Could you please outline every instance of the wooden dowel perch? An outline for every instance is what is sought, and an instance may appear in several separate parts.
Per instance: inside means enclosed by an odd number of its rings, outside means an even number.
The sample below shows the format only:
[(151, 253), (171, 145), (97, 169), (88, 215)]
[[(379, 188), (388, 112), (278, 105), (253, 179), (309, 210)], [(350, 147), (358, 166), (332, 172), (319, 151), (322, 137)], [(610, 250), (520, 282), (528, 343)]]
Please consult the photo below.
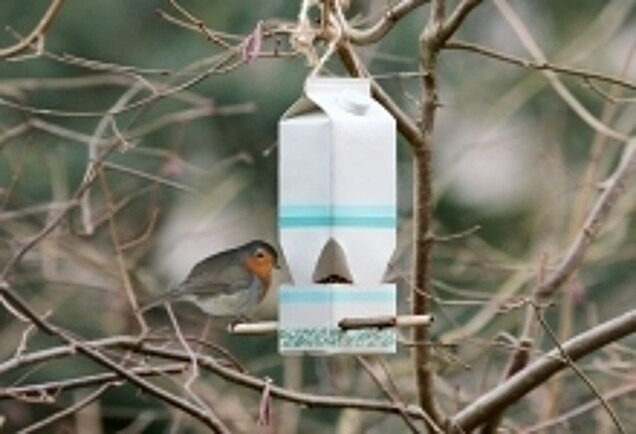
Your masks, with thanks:
[(347, 330), (367, 328), (409, 327), (424, 325), (427, 326), (433, 322), (433, 317), (430, 315), (404, 315), (402, 316), (390, 316), (371, 318), (344, 318), (337, 323), (342, 330)]
[[(344, 318), (339, 321), (338, 326), (343, 330), (348, 330), (370, 328), (408, 327), (423, 326), (429, 326), (434, 320), (431, 315), (404, 315), (400, 316), (390, 316), (366, 318)], [(233, 323), (228, 326), (228, 332), (235, 334), (269, 334), (278, 332), (278, 322), (274, 321), (265, 321), (267, 322), (244, 323)]]
[(245, 323), (239, 322), (233, 323), (228, 326), (228, 332), (235, 334), (267, 334), (276, 333), (278, 330), (278, 321), (266, 321), (262, 322)]

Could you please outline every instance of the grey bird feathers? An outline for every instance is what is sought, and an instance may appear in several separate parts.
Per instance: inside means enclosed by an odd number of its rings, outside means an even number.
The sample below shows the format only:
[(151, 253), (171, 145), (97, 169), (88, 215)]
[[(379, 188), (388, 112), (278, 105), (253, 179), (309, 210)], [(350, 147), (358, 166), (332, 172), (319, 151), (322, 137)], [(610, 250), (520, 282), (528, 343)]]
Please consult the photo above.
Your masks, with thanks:
[(172, 288), (165, 293), (143, 306), (140, 311), (145, 311), (166, 301), (175, 300), (186, 300), (191, 301), (207, 314), (214, 316), (241, 316), (258, 304), (264, 297), (271, 284), (271, 274), (272, 268), (278, 268), (278, 253), (269, 243), (259, 240), (254, 240), (238, 247), (214, 254), (197, 263), (182, 282)]

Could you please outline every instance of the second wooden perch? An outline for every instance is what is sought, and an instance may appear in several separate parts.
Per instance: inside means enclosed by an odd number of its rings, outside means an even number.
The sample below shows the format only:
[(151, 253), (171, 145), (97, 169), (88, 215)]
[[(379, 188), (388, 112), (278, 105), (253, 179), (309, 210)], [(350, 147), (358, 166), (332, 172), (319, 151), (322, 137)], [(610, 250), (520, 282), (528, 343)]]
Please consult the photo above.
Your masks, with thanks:
[[(342, 331), (367, 328), (371, 329), (375, 328), (380, 329), (384, 328), (426, 326), (430, 326), (435, 319), (430, 315), (403, 315), (401, 316), (388, 316), (368, 318), (344, 318), (340, 320), (338, 326)], [(243, 323), (233, 323), (228, 328), (229, 333), (242, 335), (249, 335), (270, 334), (277, 333), (279, 325), (277, 321), (263, 321), (265, 322)]]

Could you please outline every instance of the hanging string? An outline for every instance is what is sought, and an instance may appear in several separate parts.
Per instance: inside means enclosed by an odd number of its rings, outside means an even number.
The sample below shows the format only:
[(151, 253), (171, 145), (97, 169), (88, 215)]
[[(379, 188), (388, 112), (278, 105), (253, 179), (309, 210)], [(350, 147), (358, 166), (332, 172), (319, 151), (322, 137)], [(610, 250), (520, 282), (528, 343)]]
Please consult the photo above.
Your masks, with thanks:
[[(335, 52), (345, 33), (346, 23), (340, 0), (303, 0), (299, 11), (297, 25), (293, 33), (292, 39), (292, 43), (297, 50), (306, 56), (309, 64), (312, 68), (308, 77), (314, 77), (320, 74), (327, 62)], [(309, 17), (309, 12), (314, 7), (321, 7), (323, 26), (322, 32), (320, 32), (311, 25), (311, 21)], [(313, 44), (318, 34), (321, 34), (323, 38), (327, 39), (327, 47), (319, 58)]]

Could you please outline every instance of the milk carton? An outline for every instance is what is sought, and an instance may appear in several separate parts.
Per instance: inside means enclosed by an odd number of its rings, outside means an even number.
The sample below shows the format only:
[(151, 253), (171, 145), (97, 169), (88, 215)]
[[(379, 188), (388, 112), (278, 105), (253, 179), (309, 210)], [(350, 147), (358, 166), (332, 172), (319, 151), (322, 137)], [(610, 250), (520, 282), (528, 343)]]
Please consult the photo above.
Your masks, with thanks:
[(279, 199), (278, 220), (281, 245), (294, 283), (279, 288), (279, 349), (282, 354), (307, 352), (325, 354), (352, 353), (393, 353), (396, 348), (396, 333), (394, 329), (341, 330), (338, 323), (344, 318), (360, 318), (394, 316), (396, 312), (396, 285), (380, 282), (396, 244), (396, 141), (395, 122), (391, 115), (371, 97), (369, 80), (346, 78), (309, 78), (305, 84), (304, 95), (284, 115), (279, 124)]

